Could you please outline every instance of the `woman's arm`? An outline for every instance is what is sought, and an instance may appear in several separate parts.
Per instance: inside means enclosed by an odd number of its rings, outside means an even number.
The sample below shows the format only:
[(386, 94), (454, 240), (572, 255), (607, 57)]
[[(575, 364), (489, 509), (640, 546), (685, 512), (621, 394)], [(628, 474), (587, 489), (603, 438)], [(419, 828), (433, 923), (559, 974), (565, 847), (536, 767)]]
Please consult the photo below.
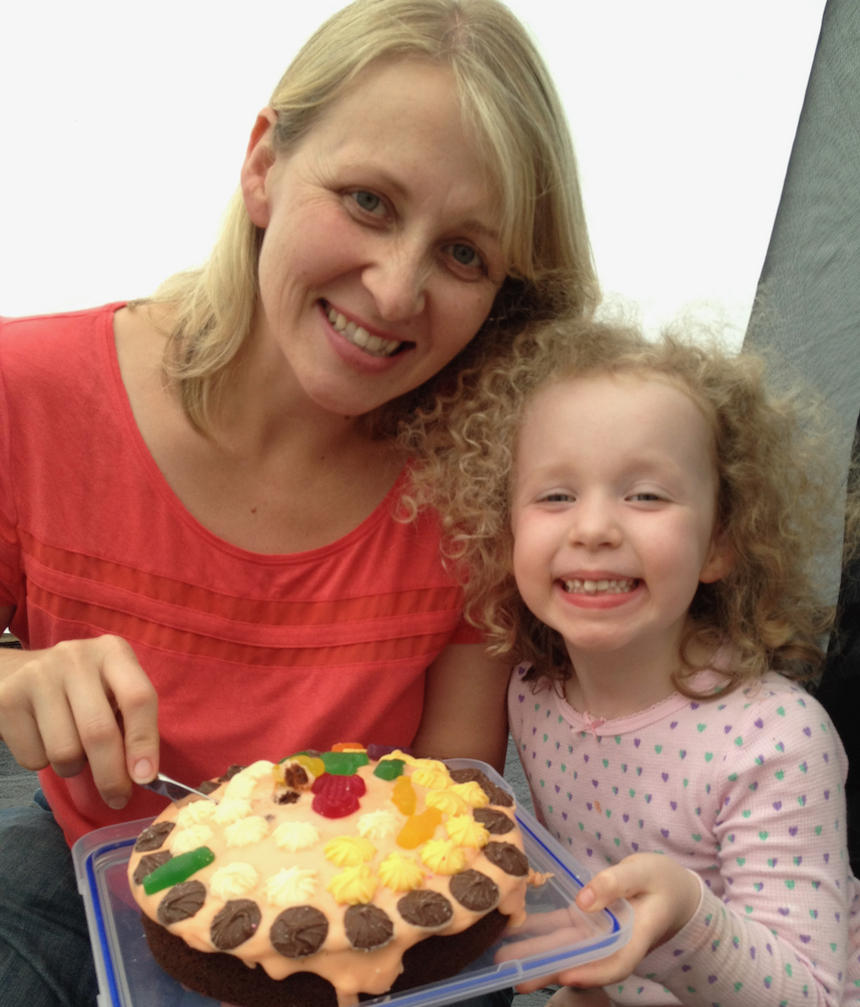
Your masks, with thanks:
[[(34, 651), (0, 649), (0, 735), (19, 764), (33, 771), (51, 765), (60, 777), (76, 776), (89, 762), (96, 786), (109, 807), (122, 808), (131, 796), (132, 781), (143, 783), (153, 779), (158, 767), (157, 695), (129, 645), (117, 636), (104, 636), (93, 639), (63, 642), (51, 648)], [(6, 626), (13, 610), (0, 607), (0, 618)]]
[(440, 758), (464, 757), (482, 760), (502, 772), (504, 768), (507, 739), (506, 691), (510, 668), (509, 663), (489, 658), (482, 644), (450, 644), (427, 669), (423, 715), (412, 748), (416, 755)]

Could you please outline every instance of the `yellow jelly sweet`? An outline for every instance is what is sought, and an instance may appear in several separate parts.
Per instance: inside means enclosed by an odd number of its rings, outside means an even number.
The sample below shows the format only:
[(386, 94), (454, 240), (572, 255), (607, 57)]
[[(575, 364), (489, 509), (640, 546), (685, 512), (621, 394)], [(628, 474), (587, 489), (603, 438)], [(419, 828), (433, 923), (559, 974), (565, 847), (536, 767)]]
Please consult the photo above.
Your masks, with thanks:
[(308, 769), (314, 777), (320, 777), (325, 771), (325, 765), (320, 758), (304, 755), (297, 755), (292, 757), (291, 761), (296, 762)]
[(431, 807), (417, 815), (410, 815), (399, 834), (396, 841), (399, 846), (408, 849), (414, 849), (432, 838), (436, 828), (442, 821), (442, 813), (436, 808)]
[(417, 800), (416, 795), (411, 782), (408, 776), (399, 776), (395, 782), (392, 793), (391, 800), (401, 813), (408, 815), (412, 815), (415, 810)]

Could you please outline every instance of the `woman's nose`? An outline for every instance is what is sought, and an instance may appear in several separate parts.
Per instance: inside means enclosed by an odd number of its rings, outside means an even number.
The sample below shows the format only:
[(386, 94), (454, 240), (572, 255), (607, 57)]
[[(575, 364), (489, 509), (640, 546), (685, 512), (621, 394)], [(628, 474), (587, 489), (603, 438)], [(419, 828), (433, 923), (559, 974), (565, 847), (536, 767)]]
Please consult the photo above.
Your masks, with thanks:
[(405, 321), (421, 313), (424, 309), (427, 268), (424, 256), (417, 250), (406, 247), (389, 247), (364, 269), (363, 282), (374, 299), (377, 311), (382, 319), (389, 322)]

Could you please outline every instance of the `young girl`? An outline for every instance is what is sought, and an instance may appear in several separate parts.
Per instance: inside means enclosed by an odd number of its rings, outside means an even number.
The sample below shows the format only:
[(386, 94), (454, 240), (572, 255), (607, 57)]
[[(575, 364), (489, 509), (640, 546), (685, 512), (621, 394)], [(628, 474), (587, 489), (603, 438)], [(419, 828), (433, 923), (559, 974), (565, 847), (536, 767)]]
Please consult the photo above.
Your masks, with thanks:
[(552, 1003), (745, 1006), (860, 1003), (859, 917), (851, 913), (857, 887), (845, 857), (844, 750), (824, 711), (797, 681), (817, 667), (831, 612), (819, 599), (815, 559), (824, 555), (844, 516), (844, 490), (827, 465), (824, 444), (797, 407), (769, 399), (758, 360), (670, 337), (654, 343), (620, 327), (579, 322), (538, 327), (518, 339), (514, 364), (476, 381), (458, 411), (457, 434), (446, 440), (427, 417), (419, 435), (433, 440), (438, 464), (423, 474), (440, 487), (450, 536), (467, 568), (473, 617), (485, 628), (495, 651), (519, 661), (509, 687), (509, 720), (540, 820), (594, 875), (577, 898), (580, 909), (593, 913), (621, 896), (633, 903), (635, 918), (631, 941), (611, 957), (561, 973), (554, 980), (571, 987), (605, 987), (605, 993), (560, 990)]

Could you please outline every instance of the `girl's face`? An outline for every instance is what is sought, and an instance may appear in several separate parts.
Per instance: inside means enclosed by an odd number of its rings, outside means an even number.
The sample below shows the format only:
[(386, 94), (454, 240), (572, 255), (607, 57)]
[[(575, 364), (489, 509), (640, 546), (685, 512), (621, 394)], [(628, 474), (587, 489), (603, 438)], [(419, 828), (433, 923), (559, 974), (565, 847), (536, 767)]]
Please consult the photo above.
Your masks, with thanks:
[(527, 408), (518, 444), (512, 507), (515, 576), (522, 597), (533, 613), (563, 635), (575, 667), (578, 657), (599, 652), (619, 659), (648, 655), (670, 669), (676, 665), (681, 634), (698, 584), (719, 579), (727, 571), (727, 552), (715, 535), (717, 480), (713, 460), (713, 437), (701, 411), (682, 390), (659, 377), (606, 374), (563, 381), (539, 391)]
[(284, 365), (310, 400), (341, 415), (360, 415), (427, 381), (468, 343), (486, 318), (508, 269), (498, 237), (501, 216), (476, 147), (463, 128), (460, 103), (451, 70), (428, 62), (407, 60), (370, 66), (354, 88), (332, 105), (293, 150), (272, 160), (270, 141), (271, 110), (259, 118), (243, 171), (243, 191), (251, 219), (266, 231), (259, 260), (260, 306), (255, 332), (270, 349), (274, 368)]

